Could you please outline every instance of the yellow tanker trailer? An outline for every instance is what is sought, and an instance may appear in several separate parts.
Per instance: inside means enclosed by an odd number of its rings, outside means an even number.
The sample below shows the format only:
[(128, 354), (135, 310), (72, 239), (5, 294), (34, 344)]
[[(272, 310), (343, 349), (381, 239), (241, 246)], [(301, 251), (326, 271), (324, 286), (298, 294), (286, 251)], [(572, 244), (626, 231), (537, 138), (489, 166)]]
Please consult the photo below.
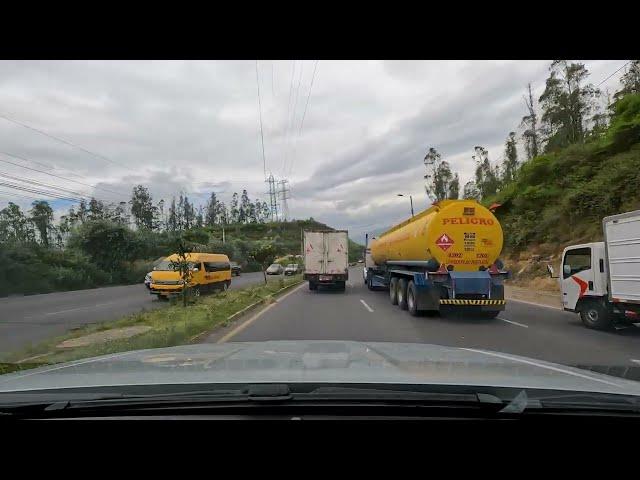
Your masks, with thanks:
[(499, 222), (490, 210), (473, 200), (445, 200), (436, 203), (430, 208), (391, 228), (367, 245), (367, 258), (365, 264), (365, 280), (369, 289), (388, 288), (391, 302), (417, 316), (420, 311), (438, 311), (443, 304), (482, 312), (484, 316), (494, 317), (505, 308), (503, 281), (508, 275), (499, 259), (503, 244), (503, 233)]

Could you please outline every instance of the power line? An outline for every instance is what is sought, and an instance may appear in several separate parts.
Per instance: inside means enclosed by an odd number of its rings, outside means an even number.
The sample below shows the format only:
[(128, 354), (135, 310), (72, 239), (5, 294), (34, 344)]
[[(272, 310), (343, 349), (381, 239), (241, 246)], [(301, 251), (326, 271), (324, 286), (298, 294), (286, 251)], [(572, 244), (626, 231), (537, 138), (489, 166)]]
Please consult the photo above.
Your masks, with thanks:
[[(29, 199), (38, 200), (38, 198), (37, 197), (27, 196), (19, 194), (12, 192), (8, 192), (0, 190), (0, 194), (3, 195), (7, 195), (16, 196)], [(6, 197), (9, 198), (11, 200), (12, 197)]]
[(290, 123), (291, 100), (292, 96), (296, 64), (296, 60), (293, 60), (290, 82), (290, 88), (288, 102), (287, 107), (287, 111), (285, 137), (285, 148), (283, 158), (282, 171), (284, 172), (286, 165), (286, 158), (288, 153), (288, 149), (290, 136)]
[[(299, 92), (303, 74), (304, 64), (305, 63), (301, 62), (300, 73), (299, 72), (298, 84), (296, 88), (296, 91), (291, 120), (291, 129), (294, 129), (295, 119), (295, 114), (297, 109), (297, 105), (299, 96)], [(289, 161), (290, 165), (293, 160), (291, 160), (291, 143), (295, 143), (295, 135), (293, 140), (291, 140), (285, 161), (285, 167), (282, 173), (284, 177), (287, 169), (286, 165), (286, 161)]]
[(16, 184), (9, 182), (4, 182), (0, 181), (0, 186), (11, 188), (21, 191), (30, 193), (34, 193), (38, 195), (46, 196), (56, 198), (56, 199), (67, 200), (78, 202), (85, 200), (86, 199), (81, 199), (56, 193), (57, 192), (51, 192), (22, 185)]
[(630, 60), (629, 60), (614, 72), (603, 80), (597, 85), (595, 86), (599, 87), (601, 85), (614, 75), (624, 68), (626, 65), (630, 63)]
[(125, 165), (115, 161), (105, 156), (91, 151), (81, 146), (71, 142), (55, 136), (43, 131), (20, 122), (9, 117), (5, 115), (0, 114), (0, 118), (2, 118), (8, 121), (18, 125), (41, 134), (57, 141), (65, 144), (80, 150), (93, 156), (107, 161), (116, 165), (121, 166), (125, 168), (130, 168)]
[(262, 150), (263, 162), (263, 172), (266, 179), (266, 159), (264, 145), (263, 125), (262, 118), (261, 102), (260, 91), (259, 77), (258, 70), (258, 60), (256, 60), (256, 77), (257, 89), (259, 108), (260, 127), (261, 139)]
[[(97, 198), (83, 192), (79, 192), (67, 189), (57, 186), (53, 185), (27, 178), (11, 175), (6, 173), (0, 172), (0, 177), (6, 178), (19, 181), (33, 185), (49, 188), (60, 191), (66, 193), (70, 193), (79, 197), (77, 198), (85, 197), (86, 199)], [(102, 199), (97, 199), (104, 202), (110, 203), (110, 201)]]
[(316, 60), (312, 76), (309, 90), (303, 114), (299, 131), (299, 135), (301, 134), (303, 127), (304, 121), (306, 114), (313, 85), (317, 67), (319, 60)]
[(295, 152), (297, 144), (297, 141), (300, 137), (302, 133), (304, 122), (306, 115), (313, 86), (319, 60), (316, 60), (313, 71), (309, 89), (307, 98), (301, 121), (300, 127), (298, 131), (298, 135), (295, 140), (294, 147), (294, 158), (291, 160), (288, 171), (287, 176), (291, 175), (295, 161)]
[[(48, 175), (67, 181), (90, 187), (96, 189), (101, 190), (120, 196), (124, 195), (123, 193), (114, 191), (93, 185), (85, 183), (75, 180), (67, 178), (48, 172), (41, 170), (36, 169), (29, 167), (5, 160), (0, 159), (0, 163), (1, 162), (9, 164), (40, 173)], [(0, 155), (1, 154), (14, 158), (22, 160), (29, 161), (28, 159), (12, 154), (6, 152), (0, 151)]]

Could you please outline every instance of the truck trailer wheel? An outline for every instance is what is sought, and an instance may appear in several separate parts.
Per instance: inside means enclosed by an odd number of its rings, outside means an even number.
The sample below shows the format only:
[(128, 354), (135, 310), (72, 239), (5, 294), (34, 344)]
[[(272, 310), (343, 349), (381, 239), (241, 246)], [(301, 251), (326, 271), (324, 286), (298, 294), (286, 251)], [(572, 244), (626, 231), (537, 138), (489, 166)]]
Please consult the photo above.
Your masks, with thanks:
[(407, 305), (407, 280), (401, 277), (398, 282), (397, 292), (397, 296), (398, 304), (401, 310), (407, 310), (408, 306)]
[(583, 304), (580, 310), (580, 314), (583, 324), (588, 328), (600, 330), (605, 330), (610, 328), (612, 324), (612, 319), (609, 311), (600, 303), (596, 301), (590, 301), (584, 304)]
[(407, 289), (406, 297), (407, 301), (407, 308), (411, 316), (419, 316), (420, 312), (417, 308), (417, 296), (416, 289), (415, 285), (413, 281), (409, 281)]
[(309, 281), (309, 290), (317, 290), (317, 283), (312, 281)]
[(345, 290), (346, 292), (346, 282), (344, 281), (340, 281), (342, 282), (337, 282), (336, 285), (337, 289), (344, 292)]
[(398, 278), (396, 277), (392, 277), (390, 281), (389, 289), (389, 293), (390, 299), (392, 305), (397, 305), (398, 303)]

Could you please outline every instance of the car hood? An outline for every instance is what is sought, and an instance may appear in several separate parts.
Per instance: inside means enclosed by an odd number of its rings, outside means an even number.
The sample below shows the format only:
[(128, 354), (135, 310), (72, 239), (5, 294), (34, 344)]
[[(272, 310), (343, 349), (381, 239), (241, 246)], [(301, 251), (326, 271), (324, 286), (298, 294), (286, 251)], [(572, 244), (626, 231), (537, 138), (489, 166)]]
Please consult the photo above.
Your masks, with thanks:
[(0, 393), (57, 388), (161, 384), (306, 382), (323, 383), (361, 383), (468, 385), (527, 388), (538, 388), (640, 395), (640, 383), (538, 360), (491, 351), (422, 344), (375, 342), (323, 341), (268, 341), (260, 342), (191, 345), (178, 347), (132, 351), (86, 359), (0, 376)]

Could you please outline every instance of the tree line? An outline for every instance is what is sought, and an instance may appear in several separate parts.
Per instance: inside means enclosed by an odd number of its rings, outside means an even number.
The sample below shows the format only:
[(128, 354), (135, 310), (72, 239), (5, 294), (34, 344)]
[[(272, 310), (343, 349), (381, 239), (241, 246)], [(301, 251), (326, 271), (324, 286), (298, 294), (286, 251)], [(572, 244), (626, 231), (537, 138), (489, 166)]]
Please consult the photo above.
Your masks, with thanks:
[(47, 200), (37, 200), (33, 202), (30, 209), (26, 212), (13, 202), (0, 211), (0, 243), (37, 243), (46, 248), (52, 247), (63, 248), (73, 229), (88, 222), (97, 221), (107, 221), (115, 224), (153, 232), (180, 232), (219, 225), (253, 223), (264, 223), (269, 220), (270, 212), (267, 203), (259, 200), (251, 201), (245, 188), (240, 195), (234, 192), (228, 208), (212, 191), (206, 205), (197, 207), (190, 201), (187, 195), (180, 194), (177, 200), (174, 195), (167, 209), (163, 199), (155, 203), (148, 189), (142, 185), (135, 185), (129, 202), (109, 203), (93, 198), (88, 201), (83, 199), (75, 206), (71, 206), (66, 214), (62, 215), (55, 225), (53, 210)]
[[(627, 69), (620, 79), (620, 87), (612, 96), (588, 82), (589, 72), (583, 63), (564, 60), (555, 60), (550, 65), (544, 91), (536, 101), (532, 92), (532, 85), (528, 83), (524, 98), (526, 112), (518, 127), (520, 134), (513, 131), (508, 133), (501, 162), (491, 162), (487, 148), (480, 146), (475, 146), (471, 157), (475, 165), (474, 178), (465, 184), (462, 190), (462, 198), (482, 200), (492, 196), (514, 180), (523, 164), (540, 155), (556, 152), (572, 144), (580, 144), (603, 137), (618, 104), (626, 95), (640, 93), (640, 60), (630, 61)], [(450, 165), (435, 148), (431, 147), (424, 158), (425, 169), (425, 191), (435, 201), (460, 198), (459, 173), (453, 172)], [(517, 145), (522, 142), (526, 158), (520, 162)]]

